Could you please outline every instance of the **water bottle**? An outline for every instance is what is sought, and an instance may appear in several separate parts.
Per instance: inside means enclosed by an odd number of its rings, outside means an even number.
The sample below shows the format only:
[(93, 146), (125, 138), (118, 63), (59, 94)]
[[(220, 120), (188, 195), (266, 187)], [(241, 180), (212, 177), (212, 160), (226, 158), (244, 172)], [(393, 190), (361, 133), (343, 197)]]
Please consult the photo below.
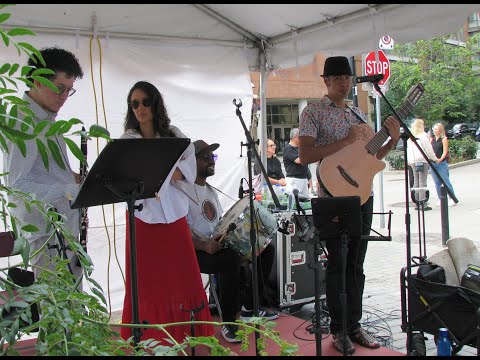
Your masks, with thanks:
[(268, 186), (266, 182), (264, 182), (263, 185), (262, 198), (262, 202), (266, 203), (268, 206), (268, 203), (272, 200), (270, 191)]
[(279, 196), (279, 200), (282, 205), (287, 205), (288, 203), (288, 195), (285, 191), (285, 187), (282, 186), (280, 195)]
[(439, 331), (439, 336), (437, 340), (437, 356), (451, 356), (452, 352), (451, 345), (451, 341), (449, 337), (448, 330), (447, 328), (440, 328)]
[(279, 184), (275, 184), (273, 188), (278, 200), (281, 201), (282, 186)]

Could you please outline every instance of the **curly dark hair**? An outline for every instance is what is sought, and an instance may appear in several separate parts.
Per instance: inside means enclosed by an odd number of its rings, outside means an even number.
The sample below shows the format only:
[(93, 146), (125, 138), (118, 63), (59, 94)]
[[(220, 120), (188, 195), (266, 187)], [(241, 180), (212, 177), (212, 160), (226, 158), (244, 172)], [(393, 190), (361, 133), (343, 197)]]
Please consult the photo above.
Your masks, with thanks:
[(143, 91), (152, 102), (153, 123), (155, 132), (156, 133), (163, 137), (176, 137), (172, 130), (170, 128), (170, 123), (171, 121), (167, 113), (162, 96), (158, 89), (151, 83), (144, 81), (139, 81), (130, 90), (127, 97), (127, 103), (128, 107), (124, 125), (124, 131), (131, 129), (135, 130), (141, 134), (140, 126), (131, 106), (130, 102), (133, 91), (138, 90), (136, 89)]
[[(32, 54), (28, 61), (28, 65), (34, 67), (27, 75), (27, 79), (33, 82), (32, 78), (30, 76), (35, 69), (46, 68), (50, 69), (56, 72), (65, 72), (68, 77), (73, 77), (76, 79), (81, 79), (84, 74), (78, 60), (74, 54), (67, 50), (55, 47), (41, 49), (40, 52), (45, 62), (46, 66), (43, 65), (36, 54)], [(56, 75), (40, 75), (51, 81), (54, 80)]]

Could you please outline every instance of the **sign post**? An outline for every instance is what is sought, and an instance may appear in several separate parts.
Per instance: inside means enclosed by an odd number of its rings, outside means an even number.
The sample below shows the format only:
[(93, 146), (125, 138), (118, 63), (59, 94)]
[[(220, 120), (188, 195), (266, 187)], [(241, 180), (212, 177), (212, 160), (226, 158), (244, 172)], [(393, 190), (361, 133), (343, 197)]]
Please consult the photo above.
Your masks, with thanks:
[[(379, 74), (383, 74), (384, 78), (378, 83), (383, 93), (390, 75), (390, 61), (382, 50), (377, 50), (379, 51), (369, 53), (365, 58), (364, 69), (365, 75), (368, 76)], [(380, 96), (374, 88), (375, 103), (376, 105), (376, 123), (377, 133), (381, 128), (380, 98)], [(380, 213), (384, 213), (383, 185), (383, 172), (381, 172), (379, 176), (379, 193)], [(385, 219), (383, 215), (380, 218), (380, 228), (385, 228)]]

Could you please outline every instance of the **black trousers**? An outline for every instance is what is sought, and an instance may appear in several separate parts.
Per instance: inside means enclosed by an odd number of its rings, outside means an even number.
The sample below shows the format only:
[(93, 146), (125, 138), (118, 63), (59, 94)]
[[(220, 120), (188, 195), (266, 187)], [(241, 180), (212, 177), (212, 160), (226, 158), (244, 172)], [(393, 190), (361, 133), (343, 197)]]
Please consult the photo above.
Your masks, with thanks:
[[(201, 273), (216, 274), (219, 288), (219, 300), (223, 315), (223, 321), (235, 321), (237, 312), (239, 311), (241, 303), (248, 310), (253, 310), (253, 290), (250, 284), (245, 288), (244, 295), (240, 298), (241, 293), (240, 289), (241, 283), (241, 271), (242, 259), (233, 249), (225, 248), (214, 254), (209, 254), (202, 251), (196, 251), (197, 258)], [(259, 294), (262, 294), (266, 282), (270, 274), (274, 259), (275, 253), (275, 249), (273, 245), (269, 244), (262, 252), (257, 259)]]
[[(362, 302), (365, 280), (363, 264), (366, 256), (368, 241), (359, 239), (350, 239), (348, 247), (346, 274), (346, 287), (347, 331), (351, 333), (354, 330), (360, 327), (359, 322), (362, 317)], [(342, 283), (342, 250), (340, 238), (337, 240), (328, 240), (326, 243), (328, 254), (328, 259), (326, 279), (326, 296), (329, 313), (331, 319), (330, 326), (330, 330), (334, 334), (342, 330), (342, 308), (341, 303)], [(365, 204), (361, 205), (362, 219), (362, 235), (369, 235), (372, 223), (373, 201), (373, 197), (370, 197)]]

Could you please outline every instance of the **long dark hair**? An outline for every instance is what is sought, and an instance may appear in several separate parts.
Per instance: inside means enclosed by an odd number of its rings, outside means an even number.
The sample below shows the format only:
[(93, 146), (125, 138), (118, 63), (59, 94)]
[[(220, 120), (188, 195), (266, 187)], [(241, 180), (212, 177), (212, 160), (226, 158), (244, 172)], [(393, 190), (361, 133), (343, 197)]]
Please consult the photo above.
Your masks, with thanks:
[(124, 124), (124, 131), (131, 129), (141, 132), (139, 123), (132, 109), (130, 102), (133, 91), (138, 89), (143, 91), (152, 102), (153, 126), (156, 133), (163, 137), (176, 137), (172, 130), (170, 128), (170, 123), (171, 121), (167, 113), (162, 96), (158, 89), (151, 83), (144, 81), (139, 81), (130, 89), (127, 99), (127, 104), (128, 108)]

